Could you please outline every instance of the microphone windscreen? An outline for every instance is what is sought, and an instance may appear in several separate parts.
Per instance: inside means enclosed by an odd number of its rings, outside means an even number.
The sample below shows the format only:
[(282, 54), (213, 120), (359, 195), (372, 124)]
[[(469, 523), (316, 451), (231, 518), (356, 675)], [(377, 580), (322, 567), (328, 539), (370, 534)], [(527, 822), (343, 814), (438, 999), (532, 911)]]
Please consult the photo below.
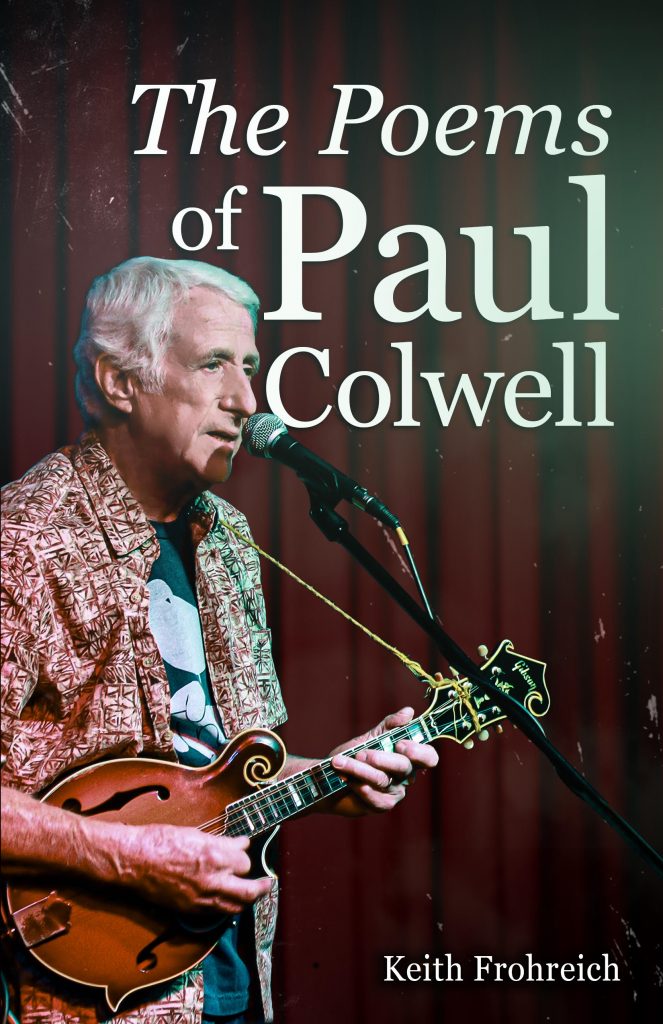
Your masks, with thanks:
[(246, 451), (255, 456), (266, 456), (269, 444), (273, 437), (287, 432), (287, 428), (281, 419), (277, 415), (266, 413), (258, 413), (249, 418), (243, 430), (243, 443)]

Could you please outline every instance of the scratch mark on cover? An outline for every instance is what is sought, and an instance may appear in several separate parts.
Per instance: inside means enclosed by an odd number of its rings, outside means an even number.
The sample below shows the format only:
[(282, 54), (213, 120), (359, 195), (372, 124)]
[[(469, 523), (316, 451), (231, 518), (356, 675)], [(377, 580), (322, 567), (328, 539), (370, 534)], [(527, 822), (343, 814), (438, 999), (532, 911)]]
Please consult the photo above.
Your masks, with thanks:
[(2, 108), (14, 121), (18, 127), (21, 133), (31, 142), (31, 140), (29, 136), (17, 115), (13, 112), (5, 100), (2, 100)]
[(9, 78), (2, 63), (0, 63), (0, 73), (5, 80), (9, 88), (11, 93), (25, 115), (29, 116), (29, 112), (23, 103), (18, 92)]
[(72, 63), (72, 59), (64, 59), (52, 65), (44, 65), (31, 71), (31, 75), (35, 75), (52, 71)]
[(619, 958), (622, 962), (625, 969), (632, 978), (633, 976), (628, 961), (619, 944), (616, 940), (613, 940), (613, 945), (617, 952)]
[(659, 715), (656, 695), (652, 693), (647, 702), (646, 707), (649, 713), (652, 726), (652, 731), (648, 734), (650, 739), (653, 739), (655, 734), (660, 747), (661, 743), (661, 733), (659, 721)]
[(64, 214), (55, 203), (55, 208), (58, 214), (70, 231), (73, 231), (73, 227)]
[(657, 703), (657, 697), (652, 693), (646, 705), (650, 715), (651, 720), (655, 727), (658, 728), (659, 721)]
[(620, 917), (628, 941), (632, 940), (638, 948), (641, 948), (640, 943), (638, 940), (635, 932), (628, 922), (622, 917)]
[(383, 523), (377, 523), (383, 533), (388, 544), (392, 551), (396, 556), (400, 564), (401, 572), (405, 575), (411, 578), (411, 574), (410, 569), (404, 557), (401, 552), (401, 547), (395, 542), (391, 533)]

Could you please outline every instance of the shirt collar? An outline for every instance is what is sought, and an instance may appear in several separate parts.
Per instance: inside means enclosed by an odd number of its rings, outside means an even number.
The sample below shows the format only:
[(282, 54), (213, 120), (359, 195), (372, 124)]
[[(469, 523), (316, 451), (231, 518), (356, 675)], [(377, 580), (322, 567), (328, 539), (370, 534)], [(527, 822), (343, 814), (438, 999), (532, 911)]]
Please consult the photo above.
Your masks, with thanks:
[(216, 525), (218, 517), (218, 511), (209, 492), (204, 492), (192, 501), (189, 507), (189, 521), (193, 542), (197, 545)]
[[(95, 433), (90, 431), (82, 436), (74, 458), (74, 466), (90, 499), (110, 545), (117, 556), (128, 555), (153, 539), (155, 535), (142, 507), (129, 489)], [(217, 511), (211, 495), (205, 492), (190, 502), (188, 514), (191, 523), (195, 542), (201, 539), (216, 525)]]
[(148, 521), (142, 508), (127, 486), (94, 432), (83, 434), (74, 458), (74, 466), (90, 499), (101, 526), (114, 553), (119, 556), (128, 555), (155, 537), (154, 532)]

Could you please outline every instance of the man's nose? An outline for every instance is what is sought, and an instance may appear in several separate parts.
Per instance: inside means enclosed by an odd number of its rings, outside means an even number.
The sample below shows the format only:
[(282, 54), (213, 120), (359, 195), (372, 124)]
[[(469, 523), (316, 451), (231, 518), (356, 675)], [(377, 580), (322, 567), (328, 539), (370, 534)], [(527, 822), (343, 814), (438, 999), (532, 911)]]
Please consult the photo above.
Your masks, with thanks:
[(247, 375), (244, 367), (228, 367), (220, 400), (220, 405), (224, 408), (245, 419), (254, 414), (258, 405), (253, 390), (252, 378)]

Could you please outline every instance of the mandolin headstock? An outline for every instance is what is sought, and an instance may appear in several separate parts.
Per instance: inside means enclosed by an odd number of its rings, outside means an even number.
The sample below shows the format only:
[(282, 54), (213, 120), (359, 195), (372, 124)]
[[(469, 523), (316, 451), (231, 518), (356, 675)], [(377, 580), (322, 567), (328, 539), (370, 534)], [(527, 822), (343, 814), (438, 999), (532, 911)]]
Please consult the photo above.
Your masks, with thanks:
[[(480, 691), (478, 686), (463, 678), (454, 680), (455, 685), (463, 686), (467, 700), (472, 706), (481, 727), (477, 729), (475, 721), (466, 703), (462, 700), (450, 681), (448, 687), (443, 685), (435, 691), (435, 700), (424, 717), (432, 738), (445, 737), (469, 747), (474, 736), (487, 740), (489, 727), (507, 718), (507, 713), (497, 705), (491, 695)], [(545, 680), (546, 663), (527, 657), (515, 651), (511, 642), (505, 638), (490, 656), (486, 656), (480, 669), (482, 673), (487, 673), (495, 687), (515, 700), (535, 718), (542, 718), (550, 708), (550, 699)]]

